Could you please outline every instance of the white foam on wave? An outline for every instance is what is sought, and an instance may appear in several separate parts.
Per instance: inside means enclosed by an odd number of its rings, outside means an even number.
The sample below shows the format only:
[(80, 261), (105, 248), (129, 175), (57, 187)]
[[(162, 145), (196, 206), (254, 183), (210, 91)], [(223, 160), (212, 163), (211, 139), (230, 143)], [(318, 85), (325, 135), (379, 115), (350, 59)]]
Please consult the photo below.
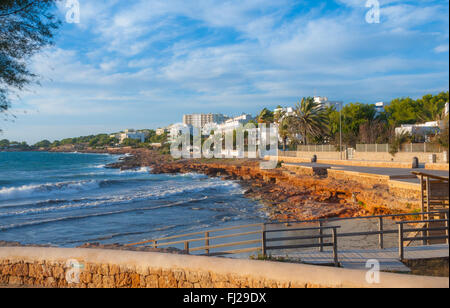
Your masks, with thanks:
[(85, 181), (63, 182), (55, 183), (51, 183), (32, 185), (25, 185), (18, 187), (5, 187), (0, 190), (0, 200), (7, 200), (21, 198), (44, 196), (55, 194), (59, 194), (63, 193), (67, 194), (99, 188), (99, 182), (91, 180), (83, 180)]
[(152, 169), (149, 167), (140, 167), (140, 168), (125, 170), (118, 171), (122, 174), (137, 173), (147, 173), (151, 172)]
[(191, 199), (184, 201), (179, 201), (163, 205), (149, 207), (135, 208), (118, 210), (114, 211), (104, 212), (89, 214), (74, 216), (67, 216), (55, 218), (45, 219), (41, 220), (29, 221), (21, 223), (6, 225), (0, 225), (0, 231), (5, 230), (19, 228), (28, 226), (39, 225), (64, 221), (82, 219), (86, 218), (97, 217), (113, 215), (126, 213), (140, 211), (144, 211), (155, 210), (163, 208), (168, 208), (177, 206), (181, 206), (188, 203), (193, 202), (200, 201), (204, 198), (200, 199)]
[[(231, 181), (224, 181), (210, 180), (212, 181), (199, 182), (195, 182), (191, 184), (186, 184), (175, 187), (159, 186), (153, 187), (150, 189), (146, 188), (127, 194), (113, 195), (103, 196), (95, 200), (90, 199), (86, 201), (61, 203), (55, 206), (22, 209), (18, 211), (12, 211), (0, 212), (0, 217), (7, 217), (16, 216), (37, 214), (49, 212), (61, 211), (85, 208), (108, 206), (150, 200), (156, 200), (163, 199), (182, 194), (189, 194), (201, 192), (210, 189), (226, 189), (232, 191), (230, 192), (238, 191), (240, 186), (236, 183)], [(208, 198), (204, 197), (201, 200)]]

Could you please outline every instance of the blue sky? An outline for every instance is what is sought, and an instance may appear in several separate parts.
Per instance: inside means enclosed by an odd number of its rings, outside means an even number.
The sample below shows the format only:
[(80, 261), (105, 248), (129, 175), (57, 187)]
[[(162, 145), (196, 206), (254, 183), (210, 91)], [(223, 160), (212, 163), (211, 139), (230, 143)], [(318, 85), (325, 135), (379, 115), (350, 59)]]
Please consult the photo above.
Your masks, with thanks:
[[(449, 90), (449, 1), (408, 1), (380, 0), (380, 24), (366, 23), (366, 0), (307, 1), (265, 0), (220, 1), (210, 0), (133, 0), (127, 1), (80, 0), (80, 24), (64, 23), (57, 36), (55, 46), (32, 58), (30, 65), (41, 77), (41, 85), (30, 87), (15, 100), (11, 113), (18, 117), (15, 121), (2, 122), (3, 133), (0, 137), (33, 143), (44, 138), (51, 140), (98, 133), (119, 131), (126, 128), (155, 128), (181, 121), (183, 113), (213, 112), (235, 115), (245, 112), (255, 114), (264, 107), (287, 106), (294, 105), (299, 97), (316, 95), (327, 96), (333, 100), (370, 103), (405, 96), (415, 97)], [(62, 17), (67, 13), (63, 1), (59, 9)]]

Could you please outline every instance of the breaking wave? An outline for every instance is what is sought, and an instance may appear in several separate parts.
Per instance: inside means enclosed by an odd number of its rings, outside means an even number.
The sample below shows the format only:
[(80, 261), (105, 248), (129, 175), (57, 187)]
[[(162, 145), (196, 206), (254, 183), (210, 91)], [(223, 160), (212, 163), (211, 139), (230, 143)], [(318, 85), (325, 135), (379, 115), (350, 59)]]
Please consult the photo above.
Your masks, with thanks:
[(36, 185), (25, 185), (18, 187), (7, 187), (0, 189), (0, 200), (7, 200), (24, 198), (31, 197), (45, 196), (54, 194), (67, 193), (75, 193), (88, 190), (99, 188), (100, 182), (92, 180), (85, 180), (83, 181), (64, 182), (56, 183), (51, 183)]

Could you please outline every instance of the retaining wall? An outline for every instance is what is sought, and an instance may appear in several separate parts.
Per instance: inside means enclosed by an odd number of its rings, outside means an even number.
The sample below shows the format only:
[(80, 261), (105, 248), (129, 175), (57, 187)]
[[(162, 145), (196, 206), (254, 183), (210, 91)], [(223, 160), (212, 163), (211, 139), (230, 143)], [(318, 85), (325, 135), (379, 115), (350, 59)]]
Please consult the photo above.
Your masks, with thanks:
[[(411, 163), (414, 157), (418, 158), (420, 163), (424, 163), (432, 165), (430, 159), (431, 153), (436, 155), (437, 170), (443, 170), (440, 166), (445, 164), (448, 171), (448, 163), (446, 163), (447, 159), (444, 155), (444, 153), (434, 153), (412, 152), (399, 152), (394, 156), (386, 152), (359, 152), (355, 151), (352, 160), (348, 161), (364, 161), (371, 162), (375, 161), (382, 162), (400, 162)], [(301, 162), (308, 162), (315, 154), (319, 160), (340, 160), (340, 152), (298, 152), (288, 152), (290, 156), (289, 157), (301, 159), (305, 160)], [(280, 151), (279, 154), (281, 157), (284, 153)], [(346, 159), (345, 154), (346, 153), (342, 153), (344, 159)], [(283, 159), (285, 158), (283, 155)]]
[[(313, 287), (425, 287), (449, 287), (448, 279), (386, 273), (380, 273), (380, 284), (370, 284), (366, 282), (366, 271), (287, 263), (234, 259), (143, 252), (83, 249), (35, 248), (9, 247), (0, 249), (0, 284), (53, 287), (104, 288), (126, 287), (169, 288), (205, 288), (286, 287), (296, 288)], [(80, 265), (74, 268), (79, 270), (79, 283), (68, 283), (66, 276), (75, 270), (69, 267), (68, 260), (77, 260)], [(68, 276), (74, 278), (76, 274)]]

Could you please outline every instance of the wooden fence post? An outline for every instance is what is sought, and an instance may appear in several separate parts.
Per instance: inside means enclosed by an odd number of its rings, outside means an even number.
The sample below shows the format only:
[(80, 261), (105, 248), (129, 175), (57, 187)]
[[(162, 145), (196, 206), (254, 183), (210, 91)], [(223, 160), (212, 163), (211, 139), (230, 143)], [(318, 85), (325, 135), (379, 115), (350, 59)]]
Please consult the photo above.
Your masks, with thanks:
[(187, 240), (184, 244), (184, 250), (185, 250), (188, 255), (189, 253), (189, 243)]

